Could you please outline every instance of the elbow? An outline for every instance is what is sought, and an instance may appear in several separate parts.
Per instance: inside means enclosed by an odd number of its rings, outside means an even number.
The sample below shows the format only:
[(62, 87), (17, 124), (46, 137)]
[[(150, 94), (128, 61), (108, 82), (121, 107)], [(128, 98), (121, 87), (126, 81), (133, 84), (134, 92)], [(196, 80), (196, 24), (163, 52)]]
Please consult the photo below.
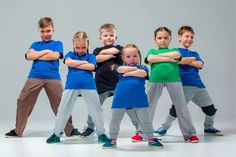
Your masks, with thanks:
[(153, 61), (152, 56), (151, 58), (150, 56), (146, 58), (146, 61), (149, 63), (153, 63)]
[(95, 70), (96, 66), (93, 64), (91, 64), (88, 68), (88, 70), (93, 71)]

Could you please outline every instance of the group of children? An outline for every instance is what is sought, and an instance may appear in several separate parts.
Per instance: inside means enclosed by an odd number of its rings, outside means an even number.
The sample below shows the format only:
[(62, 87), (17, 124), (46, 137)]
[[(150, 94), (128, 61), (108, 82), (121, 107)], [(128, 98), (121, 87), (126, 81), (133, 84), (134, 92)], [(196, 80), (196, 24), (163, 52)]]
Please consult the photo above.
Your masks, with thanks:
[[(104, 46), (95, 49), (92, 54), (88, 52), (89, 40), (86, 32), (76, 32), (73, 38), (73, 51), (69, 51), (64, 58), (62, 42), (52, 40), (52, 36), (54, 32), (54, 28), (52, 19), (48, 17), (42, 17), (38, 23), (39, 31), (42, 41), (34, 42), (25, 55), (25, 58), (33, 62), (29, 75), (17, 101), (16, 125), (14, 129), (4, 135), (7, 137), (21, 137), (25, 128), (28, 119), (33, 109), (41, 89), (44, 88), (48, 97), (53, 111), (56, 116), (56, 121), (53, 133), (46, 141), (48, 143), (59, 143), (64, 129), (65, 136), (76, 136), (86, 137), (96, 132), (99, 143), (104, 143), (102, 148), (112, 148), (116, 147), (121, 122), (125, 113), (129, 116), (136, 130), (136, 134), (132, 138), (132, 142), (139, 142), (147, 139), (148, 145), (158, 148), (163, 148), (163, 144), (156, 138), (156, 134), (164, 136), (174, 120), (177, 118), (184, 140), (193, 143), (199, 142), (187, 105), (191, 101), (198, 105), (206, 115), (204, 126), (204, 132), (209, 134), (222, 136), (223, 132), (213, 127), (214, 121), (214, 116), (217, 111), (199, 75), (199, 71), (203, 66), (203, 62), (198, 53), (189, 50), (194, 38), (194, 30), (189, 26), (183, 26), (178, 30), (179, 45), (178, 49), (170, 49), (169, 46), (171, 39), (171, 31), (165, 27), (160, 27), (155, 30), (154, 35), (154, 40), (159, 48), (149, 50), (144, 60), (146, 64), (150, 65), (150, 78), (148, 67), (142, 64), (141, 52), (137, 46), (133, 44), (128, 44), (123, 47), (115, 44), (117, 38), (116, 27), (112, 24), (105, 24), (100, 27), (100, 39)], [(173, 103), (170, 112), (165, 121), (160, 128), (154, 131), (153, 122), (157, 103), (162, 93), (163, 87), (166, 87)], [(73, 127), (71, 114), (75, 103), (79, 95), (85, 100), (88, 110), (88, 114), (87, 125), (82, 133)], [(102, 105), (107, 98), (114, 95), (113, 101), (111, 107), (111, 116), (109, 126), (109, 139), (105, 133)], [(68, 72), (64, 90), (63, 89), (59, 72), (59, 59), (64, 59), (63, 62), (68, 68)], [(147, 90), (145, 90), (145, 81), (148, 80)], [(95, 72), (95, 80), (93, 77), (93, 72)]]

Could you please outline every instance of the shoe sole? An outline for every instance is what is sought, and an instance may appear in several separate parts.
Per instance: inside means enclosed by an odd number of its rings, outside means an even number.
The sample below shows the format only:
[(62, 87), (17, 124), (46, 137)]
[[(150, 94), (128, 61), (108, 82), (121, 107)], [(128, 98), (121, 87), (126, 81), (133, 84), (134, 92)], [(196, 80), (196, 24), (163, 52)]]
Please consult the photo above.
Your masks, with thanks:
[(164, 134), (155, 133), (154, 131), (153, 135), (156, 137), (161, 137), (166, 135), (167, 134), (162, 135)]
[(94, 135), (95, 133), (95, 131), (93, 132), (89, 135), (85, 136), (81, 134), (82, 135), (77, 135), (83, 138), (90, 137)]
[(224, 133), (204, 133), (204, 135), (209, 136), (224, 136)]
[(137, 143), (145, 141), (146, 140), (137, 140), (131, 139), (132, 142)]
[(56, 144), (61, 142), (45, 142), (48, 144)]
[(190, 143), (199, 143), (199, 140), (195, 140), (193, 141), (187, 141)]
[(149, 147), (159, 149), (164, 149), (164, 146), (156, 146), (148, 145)]
[(117, 148), (116, 144), (115, 146), (107, 147), (102, 147), (102, 149), (112, 149)]
[(5, 138), (21, 138), (23, 136), (17, 136), (19, 135), (15, 136), (11, 136), (5, 135), (4, 134)]

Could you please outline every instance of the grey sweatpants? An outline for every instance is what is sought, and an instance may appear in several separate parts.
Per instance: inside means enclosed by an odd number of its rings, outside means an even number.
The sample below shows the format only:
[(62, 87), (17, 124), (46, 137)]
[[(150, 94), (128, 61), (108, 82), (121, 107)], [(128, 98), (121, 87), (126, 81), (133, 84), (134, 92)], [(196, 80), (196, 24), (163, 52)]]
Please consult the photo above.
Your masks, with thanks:
[[(206, 89), (207, 88), (200, 88), (192, 86), (183, 86), (183, 89), (185, 97), (186, 104), (187, 104), (191, 101), (193, 102), (200, 107), (205, 107), (209, 106), (213, 104), (211, 99)], [(206, 128), (213, 127), (214, 123), (214, 115), (210, 116), (210, 115), (205, 114), (204, 128)], [(169, 114), (166, 118), (165, 122), (162, 125), (163, 129), (168, 130), (171, 126), (172, 123), (176, 118), (172, 116)]]
[(148, 108), (144, 108), (126, 109), (120, 109), (116, 108), (111, 110), (111, 117), (109, 127), (109, 131), (110, 137), (111, 139), (115, 139), (119, 136), (118, 135), (120, 128), (120, 124), (123, 118), (126, 111), (133, 111), (133, 112), (137, 118), (142, 130), (144, 134), (147, 139), (153, 137), (153, 130), (154, 132), (153, 126), (150, 120)]
[[(135, 126), (136, 130), (140, 129), (137, 127), (139, 127), (139, 123), (135, 113), (133, 110), (127, 110), (126, 112), (131, 120), (133, 125)], [(104, 102), (109, 96), (114, 95), (114, 90), (110, 91), (109, 91), (99, 94), (99, 97), (101, 105), (103, 105)], [(88, 128), (94, 129), (94, 124), (91, 116), (89, 115), (88, 114), (87, 125), (88, 123)]]
[(101, 107), (97, 92), (96, 90), (68, 90), (68, 89), (63, 91), (63, 94), (61, 102), (59, 108), (55, 126), (54, 131), (55, 134), (58, 135), (62, 132), (71, 113), (77, 98), (78, 98), (78, 95), (81, 94), (87, 104), (88, 110), (89, 115), (91, 115), (96, 127), (96, 131), (97, 135), (100, 135), (105, 133), (102, 107)]
[(182, 84), (181, 82), (165, 82), (151, 83), (149, 82), (147, 89), (147, 94), (149, 105), (149, 110), (151, 121), (153, 121), (157, 104), (158, 101), (162, 93), (164, 87), (166, 87), (172, 101), (175, 106), (176, 112), (178, 116), (178, 120), (181, 131), (184, 138), (184, 140), (188, 140), (190, 136), (195, 135), (196, 133), (196, 131), (193, 125), (189, 110), (187, 108), (184, 96)]

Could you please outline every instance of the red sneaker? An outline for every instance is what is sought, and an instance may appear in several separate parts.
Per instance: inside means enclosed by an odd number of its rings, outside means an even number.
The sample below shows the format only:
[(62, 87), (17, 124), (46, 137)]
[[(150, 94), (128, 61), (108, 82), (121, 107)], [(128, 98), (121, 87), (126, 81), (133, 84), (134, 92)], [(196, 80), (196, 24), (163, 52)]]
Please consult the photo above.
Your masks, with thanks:
[(143, 137), (141, 136), (139, 132), (137, 132), (136, 135), (131, 138), (132, 142), (139, 142), (143, 141)]
[(193, 143), (198, 143), (199, 142), (199, 138), (196, 136), (195, 135), (191, 136), (188, 140), (188, 142)]

